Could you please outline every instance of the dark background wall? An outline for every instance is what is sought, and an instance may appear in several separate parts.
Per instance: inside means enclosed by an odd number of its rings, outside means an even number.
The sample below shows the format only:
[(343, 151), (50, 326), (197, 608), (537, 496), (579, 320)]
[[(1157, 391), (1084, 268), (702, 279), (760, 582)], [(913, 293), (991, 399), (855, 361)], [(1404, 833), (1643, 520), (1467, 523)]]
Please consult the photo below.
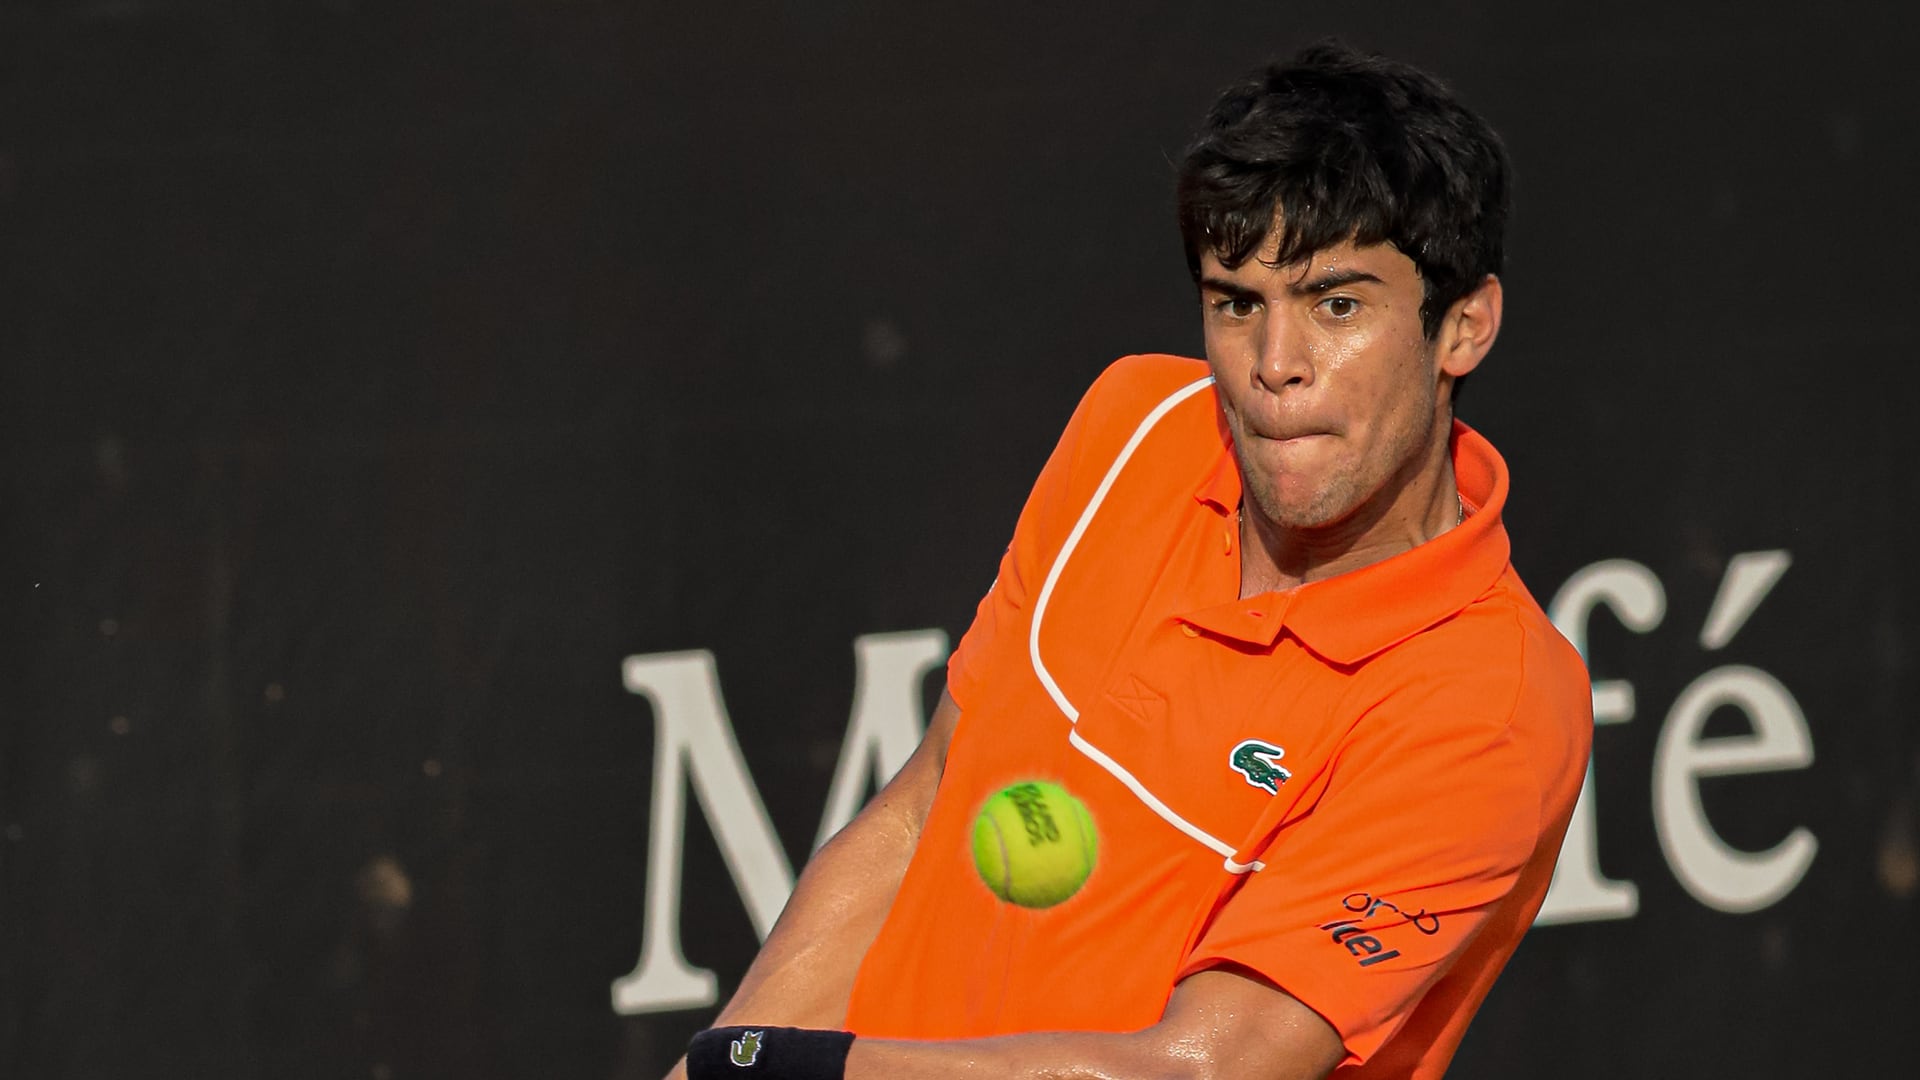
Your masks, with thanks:
[[(808, 852), (849, 716), (857, 635), (966, 625), (1031, 478), (1085, 382), (1123, 352), (1196, 350), (1199, 332), (1170, 213), (1171, 161), (1218, 86), (1329, 31), (1441, 72), (1505, 134), (1519, 170), (1506, 333), (1461, 406), (1513, 463), (1515, 561), (1544, 602), (1583, 566), (1630, 558), (1664, 585), (1666, 619), (1643, 634), (1596, 614), (1588, 645), (1595, 676), (1634, 683), (1637, 717), (1596, 733), (1599, 864), (1638, 887), (1637, 915), (1537, 927), (1466, 1041), (1455, 1076), (1888, 1076), (1917, 1060), (1920, 739), (1914, 732), (1919, 368), (1916, 33), (1904, 4), (1109, 4), (980, 16), (937, 5), (126, 2), (0, 7), (0, 656), (0, 1073), (10, 1077), (652, 1077), (712, 1010), (616, 1016), (607, 992), (640, 950), (656, 718), (620, 681), (625, 656), (711, 649), (746, 760), (792, 862)], [(1660, 850), (1649, 788), (1663, 714), (1692, 679), (1725, 663), (1761, 668), (1805, 711), (1811, 767), (1701, 781), (1708, 816), (1728, 844), (1759, 852), (1804, 825), (1821, 845), (1803, 880), (1761, 911), (1725, 913), (1689, 894)], [(756, 940), (706, 818), (688, 811), (682, 947), (730, 989)], [(1733, 556), (1785, 550), (1793, 563), (1731, 644), (1708, 652), (1696, 638)], [(1718, 710), (1708, 733), (1738, 738), (1741, 714)]]

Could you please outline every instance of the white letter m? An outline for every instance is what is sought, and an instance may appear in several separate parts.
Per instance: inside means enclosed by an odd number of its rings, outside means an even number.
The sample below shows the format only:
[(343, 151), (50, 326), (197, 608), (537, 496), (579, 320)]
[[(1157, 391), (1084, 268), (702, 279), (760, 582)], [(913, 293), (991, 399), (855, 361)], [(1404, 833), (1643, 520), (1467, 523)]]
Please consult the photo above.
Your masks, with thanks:
[[(635, 970), (611, 984), (614, 1012), (632, 1014), (705, 1007), (718, 1001), (714, 972), (690, 966), (681, 951), (679, 921), (687, 782), (689, 778), (757, 935), (764, 941), (792, 890), (795, 877), (746, 765), (725, 710), (712, 653), (697, 651), (629, 656), (622, 665), (625, 688), (649, 700), (656, 723), (642, 945)], [(855, 640), (856, 684), (852, 714), (815, 843), (816, 849), (849, 821), (858, 809), (870, 777), (876, 786), (885, 784), (913, 753), (925, 727), (920, 686), (927, 672), (946, 658), (947, 638), (941, 630), (923, 630), (862, 636)]]

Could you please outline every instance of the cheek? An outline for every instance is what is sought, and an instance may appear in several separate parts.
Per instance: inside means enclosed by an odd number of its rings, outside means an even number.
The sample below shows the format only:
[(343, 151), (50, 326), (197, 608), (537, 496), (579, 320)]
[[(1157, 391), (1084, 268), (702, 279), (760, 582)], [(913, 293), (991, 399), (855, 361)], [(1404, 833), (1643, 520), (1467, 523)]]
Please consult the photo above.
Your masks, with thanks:
[(1372, 325), (1314, 337), (1307, 345), (1308, 351), (1315, 361), (1318, 370), (1330, 376), (1337, 376), (1361, 383), (1379, 379), (1401, 360), (1403, 351), (1394, 328), (1377, 322)]
[(1223, 378), (1234, 372), (1246, 369), (1250, 365), (1253, 352), (1248, 332), (1241, 328), (1218, 327), (1210, 324), (1203, 330), (1203, 344), (1206, 358), (1217, 378)]

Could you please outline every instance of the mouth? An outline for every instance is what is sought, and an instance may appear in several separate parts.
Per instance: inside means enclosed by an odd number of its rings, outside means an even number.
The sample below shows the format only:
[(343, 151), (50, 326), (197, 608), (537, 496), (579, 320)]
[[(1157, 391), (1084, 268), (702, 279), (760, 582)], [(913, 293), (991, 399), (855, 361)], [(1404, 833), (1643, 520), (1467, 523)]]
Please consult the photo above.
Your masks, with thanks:
[(1245, 438), (1249, 446), (1263, 445), (1276, 449), (1301, 448), (1319, 441), (1336, 437), (1336, 433), (1331, 426), (1311, 418), (1273, 416), (1257, 418), (1243, 414), (1230, 417), (1237, 434)]
[(1246, 422), (1252, 418), (1243, 418), (1242, 427), (1245, 434), (1261, 441), (1282, 445), (1302, 443), (1317, 439), (1332, 437), (1334, 431), (1324, 426), (1312, 426), (1311, 422), (1304, 424), (1296, 420), (1291, 422), (1283, 420), (1273, 424)]
[(1301, 432), (1272, 435), (1254, 433), (1256, 438), (1282, 446), (1301, 445), (1317, 439), (1330, 438), (1332, 433), (1320, 431), (1307, 431)]

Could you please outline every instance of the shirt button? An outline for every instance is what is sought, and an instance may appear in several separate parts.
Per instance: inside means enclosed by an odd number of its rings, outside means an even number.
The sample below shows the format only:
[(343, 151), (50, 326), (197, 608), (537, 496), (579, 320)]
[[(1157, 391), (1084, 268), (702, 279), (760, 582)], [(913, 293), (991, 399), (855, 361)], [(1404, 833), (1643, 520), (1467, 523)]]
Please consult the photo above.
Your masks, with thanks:
[(1193, 638), (1197, 638), (1200, 632), (1190, 624), (1182, 623), (1181, 630), (1184, 635)]
[(1231, 529), (1223, 529), (1223, 553), (1227, 554), (1231, 554), (1233, 549), (1233, 535)]

